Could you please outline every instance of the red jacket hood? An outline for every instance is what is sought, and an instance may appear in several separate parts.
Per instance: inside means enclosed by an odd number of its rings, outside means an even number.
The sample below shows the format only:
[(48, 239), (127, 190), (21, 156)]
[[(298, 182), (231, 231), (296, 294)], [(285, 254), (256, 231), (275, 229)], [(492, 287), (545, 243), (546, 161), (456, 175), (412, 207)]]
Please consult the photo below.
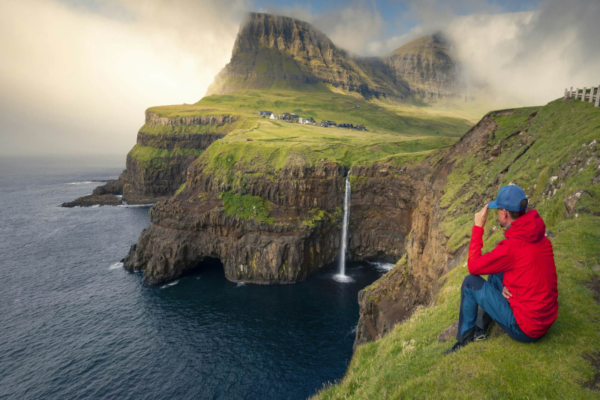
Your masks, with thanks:
[(511, 224), (509, 229), (506, 230), (505, 235), (506, 238), (512, 238), (521, 240), (532, 243), (537, 242), (543, 238), (546, 232), (545, 223), (536, 210), (531, 210), (524, 215), (520, 217)]

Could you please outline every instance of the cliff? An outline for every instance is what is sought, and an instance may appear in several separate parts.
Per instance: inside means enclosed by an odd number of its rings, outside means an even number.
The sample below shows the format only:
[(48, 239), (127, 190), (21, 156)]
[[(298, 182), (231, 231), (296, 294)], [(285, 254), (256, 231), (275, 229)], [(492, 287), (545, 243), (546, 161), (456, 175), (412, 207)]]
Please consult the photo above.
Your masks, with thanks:
[[(360, 173), (376, 180), (397, 179), (412, 196), (411, 230), (405, 243), (406, 254), (391, 271), (359, 293), (360, 319), (357, 327), (356, 350), (345, 378), (337, 384), (323, 389), (318, 398), (491, 398), (510, 393), (533, 398), (596, 398), (598, 388), (598, 348), (600, 344), (595, 321), (600, 318), (598, 249), (600, 214), (600, 113), (592, 104), (570, 99), (554, 101), (545, 106), (490, 112), (455, 145), (432, 153), (416, 164), (405, 169), (378, 163)], [(461, 284), (468, 271), (465, 266), (474, 213), (495, 196), (499, 188), (512, 183), (517, 184), (528, 194), (530, 206), (538, 211), (546, 223), (546, 235), (552, 241), (557, 268), (560, 309), (557, 321), (540, 342), (530, 345), (515, 342), (499, 329), (493, 330), (485, 342), (472, 344), (449, 357), (442, 354), (453, 344), (448, 333), (457, 319)], [(485, 228), (483, 252), (489, 252), (504, 236), (494, 214), (489, 214)]]
[(340, 205), (343, 198), (344, 168), (336, 163), (315, 167), (287, 167), (272, 175), (258, 173), (247, 175), (242, 185), (237, 187), (207, 170), (207, 160), (201, 158), (190, 169), (184, 190), (175, 197), (152, 208), (150, 213), (152, 225), (142, 233), (137, 245), (133, 246), (125, 261), (125, 268), (130, 271), (144, 270), (144, 283), (154, 284), (176, 278), (191, 270), (207, 257), (218, 258), (222, 261), (227, 279), (261, 284), (298, 282), (336, 258), (339, 244)]
[(149, 204), (170, 198), (181, 186), (185, 181), (188, 166), (210, 145), (246, 123), (246, 119), (231, 115), (188, 115), (187, 106), (153, 107), (145, 112), (145, 123), (140, 129), (137, 135), (137, 143), (127, 155), (126, 168), (117, 180), (96, 188), (92, 195), (82, 197), (72, 202), (63, 203), (63, 207), (103, 205), (119, 205), (123, 202), (114, 195), (122, 195), (122, 199), (129, 204)]
[(416, 94), (426, 98), (433, 98), (456, 95), (456, 62), (450, 54), (450, 47), (440, 34), (419, 39), (400, 48), (388, 56), (367, 58), (351, 56), (342, 49), (338, 49), (326, 35), (306, 22), (287, 17), (256, 13), (250, 13), (238, 32), (230, 63), (217, 76), (207, 95), (232, 93), (243, 90), (254, 89), (262, 90), (290, 88), (296, 90), (322, 90), (323, 84), (345, 91), (356, 92), (367, 98), (374, 97), (399, 99), (408, 98)]
[(452, 54), (451, 47), (447, 39), (440, 33), (417, 39), (395, 50), (388, 56), (382, 58), (383, 63), (387, 65), (396, 84), (405, 84), (412, 93), (427, 99), (460, 96), (459, 84), (460, 80), (458, 62)]
[(136, 146), (127, 154), (126, 169), (120, 178), (123, 182), (123, 199), (131, 204), (145, 204), (167, 199), (173, 195), (185, 181), (188, 166), (211, 144), (236, 128), (239, 117), (228, 115), (213, 115), (177, 116), (161, 115), (162, 107), (156, 107), (146, 111), (146, 121), (138, 133)]

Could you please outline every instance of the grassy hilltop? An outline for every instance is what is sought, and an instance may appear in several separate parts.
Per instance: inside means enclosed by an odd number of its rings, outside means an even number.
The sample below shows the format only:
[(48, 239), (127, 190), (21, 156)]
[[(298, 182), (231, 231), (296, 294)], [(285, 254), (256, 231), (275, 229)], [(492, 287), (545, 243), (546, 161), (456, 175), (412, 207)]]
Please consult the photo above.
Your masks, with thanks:
[[(524, 188), (532, 205), (544, 217), (554, 249), (557, 267), (560, 310), (558, 319), (544, 338), (535, 344), (522, 344), (512, 340), (496, 328), (491, 338), (484, 342), (471, 344), (457, 353), (447, 356), (442, 355), (455, 341), (439, 342), (437, 336), (458, 318), (461, 282), (468, 272), (464, 264), (441, 278), (442, 287), (432, 304), (415, 312), (409, 320), (399, 325), (383, 339), (358, 347), (344, 380), (323, 389), (316, 397), (320, 399), (449, 398), (552, 398), (579, 399), (600, 398), (600, 335), (597, 328), (600, 317), (600, 183), (600, 109), (578, 100), (567, 102), (557, 100), (543, 107), (520, 109), (508, 114), (496, 113), (498, 128), (488, 141), (488, 149), (502, 142), (502, 154), (483, 162), (471, 156), (456, 159), (458, 166), (449, 177), (441, 202), (446, 209), (443, 225), (450, 249), (468, 243), (474, 210), (494, 197), (498, 186), (513, 182)], [(495, 216), (491, 213), (485, 228), (485, 251), (490, 251), (503, 236)], [(569, 214), (566, 210), (564, 200), (578, 190), (586, 190)], [(401, 260), (389, 274), (401, 273), (405, 262)], [(373, 290), (384, 278), (365, 290)]]
[[(274, 172), (287, 165), (300, 163), (310, 165), (332, 161), (341, 163), (348, 167), (360, 163), (391, 159), (403, 160), (405, 156), (420, 157), (432, 150), (453, 144), (475, 121), (449, 111), (437, 113), (430, 109), (408, 105), (388, 105), (334, 92), (320, 83), (305, 91), (281, 90), (256, 90), (237, 93), (233, 95), (211, 95), (192, 105), (181, 105), (154, 107), (147, 110), (162, 117), (179, 118), (213, 115), (230, 115), (238, 117), (237, 123), (215, 128), (203, 126), (155, 127), (143, 126), (140, 132), (155, 134), (182, 134), (227, 133), (226, 137), (212, 144), (201, 157), (210, 167), (221, 168), (224, 160), (231, 167), (235, 164), (236, 168)], [(259, 110), (268, 110), (276, 113), (293, 112), (301, 116), (312, 117), (318, 122), (325, 120), (366, 125), (368, 132), (332, 127), (326, 128), (258, 117)]]

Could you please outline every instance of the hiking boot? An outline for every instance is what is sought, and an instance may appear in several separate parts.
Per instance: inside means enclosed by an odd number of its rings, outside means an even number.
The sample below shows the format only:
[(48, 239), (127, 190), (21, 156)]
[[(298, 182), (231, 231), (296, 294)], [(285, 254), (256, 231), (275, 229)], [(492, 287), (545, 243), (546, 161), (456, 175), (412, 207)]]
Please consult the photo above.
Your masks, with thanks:
[(461, 342), (456, 342), (454, 346), (450, 349), (445, 351), (445, 355), (448, 355), (457, 351), (464, 347), (464, 346), (469, 343), (463, 344), (459, 343)]

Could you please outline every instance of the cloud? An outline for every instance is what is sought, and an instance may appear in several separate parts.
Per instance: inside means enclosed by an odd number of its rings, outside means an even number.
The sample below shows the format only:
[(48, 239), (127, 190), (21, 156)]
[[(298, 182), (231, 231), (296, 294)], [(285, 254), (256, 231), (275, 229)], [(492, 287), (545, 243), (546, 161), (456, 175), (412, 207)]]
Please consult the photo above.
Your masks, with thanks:
[[(91, 0), (81, 3), (63, 0), (0, 1), (0, 154), (35, 153), (125, 153), (134, 145), (137, 130), (143, 123), (143, 110), (154, 105), (192, 103), (201, 98), (217, 73), (229, 60), (239, 25), (245, 13), (253, 8), (254, 0), (172, 0)], [(381, 4), (371, 0), (355, 0), (319, 14), (300, 2), (286, 6), (265, 6), (262, 10), (306, 20), (330, 36), (336, 45), (358, 55), (383, 55), (418, 37), (442, 30), (452, 39), (469, 89), (507, 106), (541, 104), (561, 96), (565, 87), (580, 87), (600, 84), (600, 56), (596, 43), (600, 33), (600, 3), (596, 0), (542, 0), (535, 10), (508, 13), (494, 2), (490, 5), (486, 0), (398, 0), (394, 15), (382, 15)]]
[(386, 54), (416, 38), (439, 31), (445, 32), (451, 40), (457, 58), (461, 65), (464, 83), (470, 92), (502, 106), (534, 105), (543, 104), (561, 96), (565, 87), (580, 87), (600, 84), (600, 54), (597, 50), (597, 39), (600, 35), (600, 3), (596, 0), (575, 0), (567, 2), (556, 0), (540, 1), (538, 9), (511, 13), (505, 12), (495, 3), (490, 4), (482, 0), (411, 0), (402, 2), (408, 9), (402, 20), (417, 21), (418, 25), (404, 34), (372, 41), (362, 50), (362, 54), (377, 55)]
[(0, 153), (125, 153), (135, 142), (135, 132), (143, 124), (144, 110), (153, 105), (190, 103), (199, 101), (216, 74), (228, 61), (242, 15), (249, 6), (244, 0), (229, 0), (213, 2), (136, 0), (108, 1), (95, 3), (95, 7), (75, 7), (58, 1), (22, 0), (18, 2), (0, 2), (0, 53), (4, 55), (0, 68)]
[(447, 28), (447, 32), (453, 40), (464, 69), (464, 75), (473, 88), (485, 91), (492, 97), (507, 104), (527, 105), (542, 104), (561, 96), (565, 87), (587, 87), (600, 84), (600, 54), (595, 43), (600, 34), (600, 27), (597, 23), (600, 13), (600, 3), (594, 0), (585, 0), (566, 2), (555, 0), (543, 2), (539, 10), (527, 12), (498, 14), (482, 14), (454, 18)]

